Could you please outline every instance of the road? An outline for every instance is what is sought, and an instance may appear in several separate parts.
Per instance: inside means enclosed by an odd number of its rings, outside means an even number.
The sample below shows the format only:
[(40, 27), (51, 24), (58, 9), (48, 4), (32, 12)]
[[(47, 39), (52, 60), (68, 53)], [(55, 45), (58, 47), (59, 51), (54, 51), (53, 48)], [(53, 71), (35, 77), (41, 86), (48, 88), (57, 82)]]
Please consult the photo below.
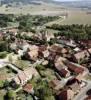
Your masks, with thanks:
[(87, 81), (86, 79), (87, 85), (87, 86), (82, 89), (81, 90), (79, 93), (73, 100), (84, 100), (85, 96), (86, 98), (86, 93), (90, 88), (91, 90), (91, 81)]
[(0, 68), (2, 68), (6, 66), (10, 66), (9, 67), (17, 72), (20, 72), (22, 70), (18, 69), (18, 67), (17, 67), (13, 64), (12, 64), (6, 60), (4, 59), (0, 59)]
[[(0, 66), (1, 64), (0, 68), (2, 68), (8, 65), (11, 69), (15, 70), (17, 73), (21, 72), (20, 68), (19, 70), (17, 66), (11, 63), (4, 59), (0, 59)], [(30, 64), (30, 66), (36, 67), (36, 65), (40, 64), (45, 60), (43, 59), (39, 59), (41, 60), (37, 60), (34, 64)]]

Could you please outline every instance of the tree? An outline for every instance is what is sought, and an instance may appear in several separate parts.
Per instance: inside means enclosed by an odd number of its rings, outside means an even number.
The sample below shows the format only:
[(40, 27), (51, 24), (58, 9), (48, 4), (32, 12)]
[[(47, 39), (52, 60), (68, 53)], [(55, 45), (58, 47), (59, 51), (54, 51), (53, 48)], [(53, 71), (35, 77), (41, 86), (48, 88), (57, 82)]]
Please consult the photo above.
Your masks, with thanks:
[(36, 87), (35, 88), (35, 95), (41, 99), (39, 100), (55, 100), (53, 95), (53, 91), (48, 85), (47, 81), (43, 80), (39, 80), (41, 81), (38, 81), (38, 83)]
[(16, 100), (16, 94), (13, 90), (9, 90), (6, 95), (7, 95), (7, 99), (10, 100)]
[(7, 49), (7, 45), (6, 41), (0, 41), (0, 52), (5, 51), (7, 51), (8, 47)]
[(0, 88), (3, 88), (4, 86), (4, 81), (0, 80)]

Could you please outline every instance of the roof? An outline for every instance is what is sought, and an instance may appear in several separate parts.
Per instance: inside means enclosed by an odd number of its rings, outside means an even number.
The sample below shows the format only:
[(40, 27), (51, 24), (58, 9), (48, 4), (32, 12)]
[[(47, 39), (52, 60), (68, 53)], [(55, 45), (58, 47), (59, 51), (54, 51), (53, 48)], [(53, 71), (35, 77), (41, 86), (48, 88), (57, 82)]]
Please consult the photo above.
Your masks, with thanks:
[(55, 60), (56, 54), (57, 53), (50, 53), (48, 57), (48, 60), (53, 61)]
[(21, 73), (17, 73), (19, 74), (17, 75), (20, 81), (20, 82), (26, 80), (27, 77), (26, 76), (24, 72), (19, 72)]
[(76, 60), (82, 59), (86, 56), (89, 56), (89, 53), (85, 50), (80, 52), (79, 52), (75, 54), (74, 53), (74, 57), (76, 58)]
[(71, 89), (73, 90), (71, 91), (78, 92), (76, 91), (80, 90), (80, 85), (79, 81), (75, 78), (68, 80), (67, 84), (65, 85), (68, 87)]
[(91, 46), (91, 40), (81, 40), (81, 44), (85, 45), (86, 46)]
[(59, 54), (62, 53), (67, 53), (67, 50), (64, 48), (57, 45), (52, 45), (50, 49), (51, 52), (54, 52)]
[(24, 83), (32, 78), (32, 76), (37, 76), (38, 74), (38, 73), (35, 68), (31, 67), (30, 67), (26, 69), (25, 70), (18, 73), (14, 79), (17, 84), (22, 84), (23, 81)]
[(27, 76), (31, 76), (31, 75), (35, 76), (39, 75), (36, 69), (32, 67), (30, 67), (26, 69), (25, 68), (24, 72), (26, 75)]
[(39, 52), (45, 51), (47, 48), (47, 46), (43, 45), (42, 44), (39, 48)]
[(67, 90), (64, 90), (60, 92), (57, 96), (57, 100), (68, 100), (67, 97)]
[(31, 93), (32, 89), (33, 89), (32, 84), (26, 84), (23, 88), (24, 91), (30, 93)]
[(67, 88), (63, 90), (58, 92), (57, 97), (56, 95), (57, 99), (58, 100), (73, 100), (74, 95), (74, 91), (70, 90), (72, 89)]
[(65, 62), (65, 63), (69, 70), (76, 73), (77, 74), (83, 73), (84, 69), (82, 67), (78, 67), (78, 66), (70, 62), (66, 61)]
[(50, 86), (54, 88), (61, 83), (60, 82), (58, 79), (55, 79), (50, 82)]
[(59, 72), (62, 77), (66, 77), (66, 76), (68, 72), (67, 70), (63, 69), (62, 68)]
[(90, 95), (88, 96), (83, 100), (91, 100), (91, 95)]
[(71, 85), (77, 82), (78, 83), (80, 82), (75, 78), (71, 78), (71, 80), (70, 78), (66, 84), (67, 85)]

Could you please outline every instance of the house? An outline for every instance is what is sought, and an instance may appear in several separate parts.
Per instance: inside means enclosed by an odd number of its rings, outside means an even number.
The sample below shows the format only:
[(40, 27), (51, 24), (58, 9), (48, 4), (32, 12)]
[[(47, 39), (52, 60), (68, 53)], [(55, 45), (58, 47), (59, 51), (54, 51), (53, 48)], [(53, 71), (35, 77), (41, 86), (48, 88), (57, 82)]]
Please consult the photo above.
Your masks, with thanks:
[(91, 40), (82, 40), (80, 41), (81, 45), (84, 45), (86, 47), (91, 47)]
[[(89, 48), (87, 52), (87, 50), (84, 50), (74, 54), (72, 57), (74, 61), (79, 63), (84, 60), (88, 59), (90, 55), (88, 54), (91, 53), (91, 50)], [(89, 51), (89, 52), (88, 53), (88, 51)]]
[(66, 69), (61, 69), (59, 72), (59, 74), (63, 77), (69, 77), (70, 76), (70, 72)]
[(41, 46), (39, 46), (39, 57), (42, 57), (47, 58), (49, 56), (49, 52), (47, 48), (47, 46), (43, 45)]
[(70, 89), (66, 89), (61, 91), (56, 95), (56, 100), (73, 100), (74, 94), (74, 92)]
[(25, 55), (25, 56), (27, 59), (35, 61), (38, 57), (38, 53), (39, 49), (38, 46), (34, 45), (31, 45)]
[(17, 35), (18, 33), (18, 29), (16, 28), (12, 28), (7, 30), (9, 31), (7, 32), (14, 34), (12, 35)]
[(68, 80), (66, 84), (67, 87), (69, 88), (73, 91), (75, 92), (73, 93), (76, 93), (80, 91), (80, 89), (81, 89), (79, 80), (76, 79), (76, 78), (72, 78)]
[(56, 57), (56, 53), (53, 53), (51, 51), (48, 57), (48, 60), (54, 64), (55, 59)]
[(60, 38), (58, 39), (58, 43), (68, 46), (74, 48), (76, 47), (76, 45), (75, 41), (71, 39), (69, 40), (64, 37), (63, 38), (65, 39), (62, 39), (62, 36), (60, 40)]
[(62, 62), (66, 60), (65, 58), (58, 56), (56, 56), (54, 63), (54, 65), (57, 71), (60, 75), (60, 76), (65, 77), (66, 77), (70, 76), (70, 72), (67, 70), (67, 66), (64, 66), (66, 65)]
[(90, 95), (88, 96), (83, 100), (91, 100), (91, 95)]
[[(27, 83), (28, 79), (25, 73), (23, 72), (21, 72), (17, 74), (14, 79), (13, 79), (16, 84), (21, 85), (25, 85)], [(32, 79), (32, 75), (30, 73), (30, 75)]]
[(66, 83), (62, 81), (57, 79), (53, 79), (52, 82), (51, 80), (49, 84), (50, 86), (51, 87), (55, 90), (57, 91), (63, 88), (65, 84)]
[(60, 54), (64, 54), (68, 53), (68, 50), (67, 49), (60, 46), (56, 44), (55, 44), (51, 46), (49, 50), (50, 52), (55, 53), (59, 55)]
[(33, 94), (34, 92), (32, 84), (25, 84), (27, 85), (23, 86), (23, 90), (28, 93)]
[(64, 66), (66, 65), (62, 62), (66, 60), (66, 59), (60, 56), (56, 56), (54, 62), (55, 68), (61, 70), (63, 68), (67, 68), (67, 66)]
[(24, 72), (29, 79), (30, 74), (33, 74), (31, 75), (35, 77), (39, 75), (36, 69), (32, 67), (30, 67), (26, 69), (25, 68)]
[(47, 41), (49, 41), (54, 38), (54, 34), (50, 33), (47, 31), (42, 33), (41, 34), (42, 39), (43, 39)]
[(32, 37), (34, 34), (35, 33), (29, 32), (23, 32), (22, 31), (21, 36)]
[(82, 74), (84, 72), (84, 68), (80, 67), (75, 64), (68, 61), (63, 62), (65, 63), (65, 64), (72, 73), (74, 72), (76, 74)]
[(28, 80), (29, 80), (34, 76), (35, 78), (38, 74), (38, 73), (35, 68), (31, 67), (26, 69), (25, 70), (20, 72), (14, 77), (13, 81), (17, 84), (21, 85), (21, 86), (26, 84)]

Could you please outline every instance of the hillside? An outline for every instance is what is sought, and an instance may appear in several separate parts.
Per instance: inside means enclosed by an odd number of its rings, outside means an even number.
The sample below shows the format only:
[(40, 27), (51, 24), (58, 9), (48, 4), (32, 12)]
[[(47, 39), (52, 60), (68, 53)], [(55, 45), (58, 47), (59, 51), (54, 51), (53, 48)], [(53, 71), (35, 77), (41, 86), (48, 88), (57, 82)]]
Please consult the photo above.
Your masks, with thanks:
[(24, 4), (22, 5), (30, 4), (37, 5), (41, 5), (41, 3), (48, 3), (46, 4), (51, 3), (52, 3), (64, 6), (68, 7), (79, 8), (84, 8), (91, 9), (91, 0), (86, 0), (72, 1), (68, 1), (64, 2), (66, 1), (61, 1), (59, 2), (55, 0), (0, 0), (1, 1), (1, 5), (6, 4), (10, 5), (8, 4), (13, 5), (11, 4), (16, 3), (17, 5)]

